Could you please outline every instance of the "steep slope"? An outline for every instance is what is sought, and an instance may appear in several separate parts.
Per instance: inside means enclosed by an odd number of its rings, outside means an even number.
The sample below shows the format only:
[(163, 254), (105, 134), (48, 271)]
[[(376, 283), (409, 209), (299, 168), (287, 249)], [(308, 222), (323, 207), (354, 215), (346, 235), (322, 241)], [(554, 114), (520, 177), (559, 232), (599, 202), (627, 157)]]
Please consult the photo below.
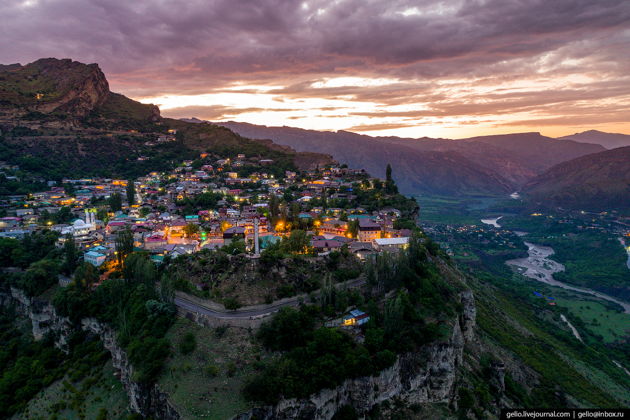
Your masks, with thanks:
[(52, 58), (38, 60), (24, 66), (18, 65), (0, 66), (0, 110), (14, 117), (36, 112), (46, 114), (57, 112), (79, 117), (85, 116), (96, 107), (104, 103), (109, 93), (109, 84), (97, 64), (86, 65), (69, 59), (60, 60)]
[(581, 157), (555, 166), (531, 181), (524, 187), (523, 191), (532, 203), (545, 206), (558, 206), (566, 208), (595, 210), (630, 209), (630, 147), (624, 147)]
[[(421, 138), (417, 139), (393, 137), (372, 137), (344, 131), (324, 132), (286, 127), (269, 127), (235, 122), (219, 123), (245, 136), (253, 138), (269, 138), (280, 144), (285, 144), (299, 150), (310, 150), (331, 154), (335, 159), (357, 167), (364, 167), (374, 174), (382, 176), (384, 165), (389, 162), (398, 169), (395, 174), (402, 191), (409, 193), (427, 192), (445, 194), (488, 193), (499, 194), (516, 189), (537, 175), (558, 163), (588, 154), (606, 150), (601, 146), (565, 140), (560, 141), (534, 133), (521, 133), (505, 135), (477, 137), (459, 140)], [(187, 121), (199, 123), (198, 118)]]
[(545, 170), (558, 163), (576, 158), (585, 155), (605, 150), (601, 146), (590, 144), (585, 144), (567, 140), (559, 141), (553, 139), (542, 135), (536, 132), (531, 133), (521, 133), (476, 137), (460, 140), (457, 142), (463, 142), (474, 148), (478, 147), (480, 143), (491, 145), (504, 151), (506, 157), (511, 158), (528, 168), (538, 173)]
[(543, 136), (538, 133), (513, 133), (515, 134), (484, 136), (458, 140), (436, 139), (402, 139), (395, 137), (378, 138), (391, 144), (403, 145), (421, 150), (448, 151), (456, 151), (470, 160), (486, 168), (494, 171), (518, 186), (545, 170), (558, 163), (584, 155), (604, 150), (601, 146), (579, 143), (565, 140), (559, 141)]
[(503, 194), (513, 189), (512, 183), (494, 171), (478, 164), (455, 152), (447, 151), (420, 150), (402, 145), (393, 145), (380, 139), (346, 132), (324, 132), (286, 127), (267, 127), (241, 123), (228, 122), (219, 124), (248, 137), (255, 138), (269, 138), (277, 143), (287, 145), (299, 151), (311, 151), (329, 154), (336, 160), (355, 168), (362, 168), (379, 177), (384, 177), (387, 163), (391, 164), (394, 170), (394, 176), (401, 191), (405, 193), (427, 193), (452, 195), (467, 194)]
[(576, 142), (597, 144), (601, 145), (607, 149), (611, 149), (621, 147), (630, 146), (630, 135), (617, 133), (608, 133), (595, 130), (589, 130), (581, 133), (577, 133), (559, 138), (559, 140), (563, 140), (563, 139), (576, 141)]

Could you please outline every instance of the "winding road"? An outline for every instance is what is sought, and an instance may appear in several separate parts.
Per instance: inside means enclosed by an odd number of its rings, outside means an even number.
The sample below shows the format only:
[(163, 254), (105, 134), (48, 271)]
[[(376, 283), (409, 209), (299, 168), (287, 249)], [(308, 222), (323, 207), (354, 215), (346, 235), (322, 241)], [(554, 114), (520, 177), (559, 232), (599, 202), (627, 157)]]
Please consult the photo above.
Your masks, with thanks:
[[(211, 317), (218, 319), (252, 319), (267, 316), (278, 311), (284, 307), (291, 307), (298, 306), (302, 300), (306, 299), (309, 295), (302, 294), (282, 301), (276, 302), (266, 305), (262, 305), (251, 307), (246, 307), (236, 310), (222, 310), (210, 307), (208, 304), (204, 304), (196, 298), (187, 298), (180, 293), (175, 297), (173, 302), (176, 306), (185, 310), (192, 311)], [(341, 283), (335, 284), (336, 288), (344, 287), (353, 288), (360, 287), (365, 284), (365, 279), (359, 278)]]

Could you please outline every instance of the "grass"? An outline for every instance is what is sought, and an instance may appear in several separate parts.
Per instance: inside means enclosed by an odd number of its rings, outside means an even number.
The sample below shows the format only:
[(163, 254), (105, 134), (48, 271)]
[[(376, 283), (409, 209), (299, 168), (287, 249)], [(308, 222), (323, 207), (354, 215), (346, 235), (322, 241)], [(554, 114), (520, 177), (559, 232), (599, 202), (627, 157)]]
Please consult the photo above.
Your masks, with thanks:
[(604, 372), (579, 360), (566, 358), (561, 355), (565, 360), (568, 363), (590, 381), (595, 384), (601, 389), (606, 389), (612, 394), (616, 396), (625, 407), (630, 406), (630, 392)]
[(214, 329), (201, 327), (186, 319), (178, 319), (166, 336), (173, 343), (179, 343), (187, 332), (195, 334), (196, 348), (191, 353), (184, 355), (176, 348), (173, 355), (169, 360), (159, 381), (159, 386), (170, 395), (171, 401), (185, 419), (226, 419), (249, 409), (253, 406), (242, 397), (241, 390), (245, 379), (253, 374), (259, 350), (252, 342), (252, 333), (245, 329), (239, 328)]
[(479, 218), (470, 208), (475, 206), (475, 211), (485, 207), (483, 204), (472, 198), (466, 198), (444, 197), (424, 195), (414, 196), (420, 206), (420, 219), (424, 222), (446, 224), (476, 224), (480, 223)]
[(586, 299), (577, 295), (573, 298), (568, 297), (557, 297), (556, 301), (559, 306), (567, 308), (573, 316), (580, 318), (588, 329), (602, 337), (604, 342), (609, 343), (614, 342), (621, 339), (630, 337), (630, 314), (626, 314), (611, 308), (611, 307), (593, 299)]
[(14, 420), (57, 419), (71, 420), (96, 419), (101, 409), (107, 409), (107, 420), (126, 419), (130, 413), (128, 406), (128, 397), (121, 383), (114, 375), (115, 371), (110, 360), (104, 365), (102, 369), (76, 383), (70, 383), (67, 377), (52, 384), (29, 402), (24, 412), (16, 414)]
[[(618, 407), (619, 402), (630, 397), (626, 389), (629, 382), (607, 358), (597, 350), (583, 345), (573, 338), (570, 333), (559, 327), (550, 325), (544, 316), (558, 317), (553, 308), (533, 307), (506, 292), (488, 289), (481, 283), (475, 287), (478, 306), (478, 323), (486, 338), (511, 351), (541, 375), (541, 385), (531, 393), (529, 403), (539, 407), (552, 406), (558, 403), (548, 399), (557, 385), (577, 399), (581, 405), (592, 407)], [(599, 387), (602, 380), (602, 370), (614, 380), (617, 386)]]

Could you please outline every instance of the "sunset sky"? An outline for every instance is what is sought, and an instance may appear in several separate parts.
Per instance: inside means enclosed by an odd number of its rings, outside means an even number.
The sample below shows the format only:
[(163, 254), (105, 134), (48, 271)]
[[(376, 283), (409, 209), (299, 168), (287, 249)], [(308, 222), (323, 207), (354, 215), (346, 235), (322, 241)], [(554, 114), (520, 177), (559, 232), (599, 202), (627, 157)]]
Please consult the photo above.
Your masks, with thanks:
[(0, 4), (1, 27), (0, 63), (26, 63), (45, 56), (99, 63), (108, 78), (112, 90), (142, 101), (158, 104), (166, 117), (198, 117), (214, 121), (235, 120), (267, 125), (284, 125), (323, 130), (347, 130), (373, 135), (425, 136), (454, 138), (522, 131), (538, 131), (554, 137), (591, 129), (630, 134), (630, 0), (456, 0), (449, 1), (371, 0), (188, 0), (131, 1), (127, 0), (3, 0)]

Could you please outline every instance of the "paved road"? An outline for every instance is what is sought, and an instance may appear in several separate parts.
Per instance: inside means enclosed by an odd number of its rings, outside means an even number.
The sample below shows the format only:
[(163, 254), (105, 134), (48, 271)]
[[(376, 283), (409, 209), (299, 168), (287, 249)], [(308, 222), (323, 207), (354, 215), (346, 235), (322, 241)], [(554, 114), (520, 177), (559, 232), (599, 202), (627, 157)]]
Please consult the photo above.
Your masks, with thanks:
[[(265, 316), (278, 311), (283, 307), (298, 306), (301, 299), (307, 298), (306, 294), (278, 303), (273, 303), (262, 307), (258, 307), (254, 309), (244, 309), (232, 311), (223, 311), (210, 308), (206, 306), (180, 296), (174, 297), (174, 304), (183, 309), (196, 312), (208, 316), (219, 319), (248, 319)], [(335, 287), (340, 287), (345, 286), (351, 288), (361, 287), (366, 281), (362, 279), (355, 279), (342, 283), (336, 284)]]

